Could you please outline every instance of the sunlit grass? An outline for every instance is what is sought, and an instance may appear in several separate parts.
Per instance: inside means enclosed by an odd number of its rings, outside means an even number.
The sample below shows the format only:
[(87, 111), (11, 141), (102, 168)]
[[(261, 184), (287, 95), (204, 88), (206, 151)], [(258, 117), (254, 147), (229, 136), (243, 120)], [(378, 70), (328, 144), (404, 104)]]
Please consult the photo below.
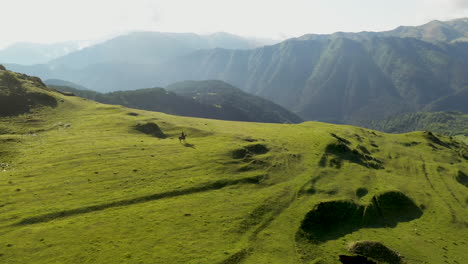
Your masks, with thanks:
[[(401, 253), (411, 263), (462, 263), (467, 257), (468, 229), (467, 188), (455, 180), (458, 171), (468, 172), (467, 160), (463, 156), (463, 145), (445, 137), (436, 136), (451, 146), (445, 147), (434, 143), (422, 132), (397, 135), (390, 135), (350, 126), (341, 126), (315, 122), (291, 125), (232, 122), (170, 116), (165, 114), (126, 109), (119, 106), (102, 105), (75, 97), (66, 97), (54, 94), (61, 101), (57, 109), (46, 108), (31, 114), (0, 119), (0, 163), (9, 164), (0, 168), (0, 263), (281, 263), (337, 263), (337, 256), (346, 252), (347, 243), (358, 240), (376, 240)], [(364, 228), (334, 240), (316, 244), (298, 239), (297, 233), (304, 217), (318, 202), (348, 199), (365, 206), (375, 194), (389, 191), (402, 191), (424, 210), (422, 218), (400, 224), (393, 228)], [(339, 168), (320, 163), (328, 144), (337, 142), (331, 133), (348, 140), (350, 148), (365, 147), (372, 157), (383, 162), (383, 169), (377, 169), (344, 160)], [(155, 122), (168, 137), (164, 139), (144, 134), (135, 129), (136, 124)], [(262, 144), (270, 150), (265, 154), (254, 153), (238, 158), (232, 156), (233, 151), (253, 144)], [(366, 188), (369, 192), (360, 199), (356, 194), (358, 188)], [(189, 135), (186, 142), (179, 142), (178, 137), (182, 130)], [(36, 218), (43, 220), (32, 223), (23, 220)], [(328, 161), (335, 157), (329, 153)]]

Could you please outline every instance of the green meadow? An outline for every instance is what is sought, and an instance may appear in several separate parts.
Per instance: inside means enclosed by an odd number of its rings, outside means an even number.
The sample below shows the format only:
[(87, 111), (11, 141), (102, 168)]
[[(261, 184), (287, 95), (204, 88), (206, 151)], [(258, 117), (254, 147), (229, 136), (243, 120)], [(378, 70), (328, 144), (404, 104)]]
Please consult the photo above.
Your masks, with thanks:
[[(271, 263), (286, 264), (339, 263), (338, 254), (350, 255), (346, 248), (353, 242), (365, 240), (378, 241), (402, 255), (402, 263), (443, 263), (464, 264), (468, 258), (468, 146), (458, 139), (426, 132), (415, 132), (404, 134), (388, 134), (358, 127), (312, 122), (297, 125), (236, 122), (181, 117), (102, 104), (40, 88), (31, 81), (21, 81), (24, 88), (54, 97), (58, 103), (56, 107), (36, 107), (31, 113), (0, 117), (0, 263), (16, 264), (91, 263), (124, 263), (147, 264), (193, 263), (246, 264)], [(188, 135), (186, 142), (177, 139), (182, 130)], [(379, 264), (391, 262), (377, 259)]]

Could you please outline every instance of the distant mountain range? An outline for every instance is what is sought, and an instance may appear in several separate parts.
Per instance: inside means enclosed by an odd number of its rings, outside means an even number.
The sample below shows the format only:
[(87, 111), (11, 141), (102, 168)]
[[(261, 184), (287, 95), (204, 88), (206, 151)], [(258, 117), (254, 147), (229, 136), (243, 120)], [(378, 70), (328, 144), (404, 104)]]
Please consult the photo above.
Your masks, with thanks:
[(245, 38), (226, 33), (217, 33), (209, 35), (199, 35), (191, 33), (134, 32), (73, 52), (44, 64), (38, 64), (33, 66), (16, 64), (5, 64), (8, 68), (19, 72), (23, 72), (46, 79), (60, 79), (70, 81), (97, 91), (103, 92), (121, 90), (129, 90), (147, 87), (161, 86), (153, 79), (155, 65), (160, 65), (172, 59), (189, 54), (195, 51), (204, 49), (223, 48), (236, 50), (241, 49), (245, 50), (276, 42), (272, 40)]
[(46, 78), (57, 78), (71, 81), (98, 91), (124, 90), (167, 85), (175, 82), (187, 80), (223, 80), (250, 93), (266, 98), (300, 115), (303, 119), (354, 124), (360, 120), (381, 119), (400, 113), (433, 109), (439, 111), (467, 111), (464, 102), (468, 101), (468, 41), (468, 19), (459, 19), (445, 22), (436, 21), (417, 27), (400, 27), (392, 31), (380, 32), (338, 33), (327, 35), (309, 35), (287, 40), (279, 44), (251, 49), (250, 43), (231, 36), (203, 37), (191, 34), (149, 33), (137, 33), (119, 37), (104, 43), (59, 58), (46, 65), (27, 66), (7, 65), (11, 69)]
[(329, 35), (308, 34), (301, 37), (302, 40), (310, 40), (327, 39), (331, 36), (336, 37), (344, 37), (356, 40), (364, 39), (368, 39), (376, 37), (387, 37), (410, 38), (418, 39), (424, 41), (436, 43), (439, 42), (449, 42), (468, 41), (468, 30), (467, 26), (468, 22), (468, 18), (461, 18), (448, 21), (443, 21), (435, 20), (420, 26), (401, 26), (393, 30), (380, 32), (367, 32), (367, 31), (356, 33), (339, 32)]
[[(63, 92), (70, 92), (81, 97), (108, 104), (116, 104), (138, 109), (161, 112), (171, 114), (184, 116), (239, 121), (274, 123), (301, 123), (302, 119), (278, 105), (259, 97), (248, 94), (233, 86), (221, 81), (212, 80), (214, 81), (191, 81), (176, 83), (169, 86), (166, 89), (162, 88), (141, 89), (132, 91), (121, 91), (102, 94), (94, 91), (77, 89), (72, 87), (52, 85), (48, 82), (45, 83), (50, 87)], [(52, 83), (57, 83), (56, 79)]]
[(44, 81), (45, 84), (49, 86), (59, 86), (73, 88), (79, 90), (90, 90), (90, 89), (72, 82), (58, 79), (48, 79)]
[(28, 43), (26, 42), (16, 43), (5, 48), (0, 50), (0, 62), (5, 63), (13, 63), (26, 65), (41, 64), (47, 63), (52, 60), (61, 57), (78, 50), (82, 47), (83, 43), (76, 41), (70, 41), (70, 42), (50, 44)]
[[(451, 111), (465, 111), (466, 103), (451, 104), (453, 100), (468, 101), (466, 91), (468, 87), (468, 42), (461, 41), (461, 34), (448, 34), (447, 38), (452, 42), (439, 42), (443, 35), (434, 33), (431, 42), (425, 41), (430, 38), (429, 32), (447, 32), (442, 29), (454, 27), (458, 32), (468, 32), (468, 21), (463, 19), (446, 23), (432, 22), (426, 25), (380, 33), (338, 33), (330, 35), (307, 35), (300, 38), (288, 40), (276, 45), (245, 51), (220, 49), (199, 51), (172, 61), (153, 71), (162, 83), (186, 79), (221, 79), (242, 88), (247, 91), (271, 100), (297, 113), (306, 120), (316, 120), (340, 123), (353, 123), (357, 120), (370, 119), (381, 119), (398, 113), (419, 111), (436, 103), (438, 111), (447, 110), (442, 106), (449, 105)], [(409, 32), (414, 32), (413, 36), (425, 39), (409, 37)], [(403, 35), (398, 37), (398, 31)]]
[(460, 112), (417, 112), (415, 113), (409, 113), (397, 115), (384, 120), (363, 121), (358, 124), (364, 127), (386, 132), (389, 133), (405, 133), (413, 131), (431, 131), (451, 136), (455, 136), (459, 135), (468, 138), (468, 114), (464, 114)]

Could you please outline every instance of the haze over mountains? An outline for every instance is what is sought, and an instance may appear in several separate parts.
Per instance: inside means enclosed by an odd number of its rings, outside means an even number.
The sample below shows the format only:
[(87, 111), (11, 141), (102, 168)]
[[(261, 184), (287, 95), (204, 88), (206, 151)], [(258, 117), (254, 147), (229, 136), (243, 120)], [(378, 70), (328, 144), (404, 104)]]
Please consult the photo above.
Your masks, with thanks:
[(27, 65), (40, 64), (46, 63), (52, 60), (66, 55), (75, 51), (79, 50), (85, 44), (78, 41), (72, 41), (63, 43), (49, 44), (29, 43), (25, 42), (17, 43), (0, 50), (0, 61), (3, 63), (14, 63)]
[(209, 35), (199, 35), (191, 33), (134, 32), (73, 52), (44, 64), (29, 66), (13, 64), (6, 64), (8, 68), (40, 77), (44, 79), (60, 79), (76, 83), (97, 91), (103, 92), (121, 90), (129, 90), (147, 87), (154, 87), (156, 83), (152, 79), (154, 65), (163, 63), (176, 57), (182, 56), (201, 49), (223, 48), (234, 49), (249, 49), (266, 44), (274, 43), (274, 40), (245, 38), (226, 33), (217, 33)]
[(210, 39), (191, 34), (136, 33), (120, 37), (57, 59), (45, 65), (28, 66), (8, 65), (10, 69), (46, 78), (55, 78), (72, 81), (98, 91), (126, 90), (157, 86), (162, 87), (178, 81), (217, 79), (225, 81), (250, 93), (264, 97), (300, 115), (303, 119), (352, 124), (365, 119), (382, 119), (398, 113), (419, 111), (429, 108), (439, 111), (466, 111), (468, 83), (468, 45), (465, 41), (468, 35), (468, 19), (459, 19), (445, 22), (436, 21), (417, 27), (400, 27), (391, 31), (381, 32), (337, 33), (329, 35), (307, 35), (277, 44), (253, 49), (250, 42), (229, 35)]

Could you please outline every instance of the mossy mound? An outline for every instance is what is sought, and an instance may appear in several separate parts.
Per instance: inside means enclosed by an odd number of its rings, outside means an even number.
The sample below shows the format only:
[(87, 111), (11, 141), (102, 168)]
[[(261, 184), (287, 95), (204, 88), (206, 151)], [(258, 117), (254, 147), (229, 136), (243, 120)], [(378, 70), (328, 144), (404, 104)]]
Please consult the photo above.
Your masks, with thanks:
[(358, 198), (361, 198), (368, 194), (368, 190), (366, 188), (362, 187), (361, 187), (357, 189), (355, 193)]
[(136, 130), (149, 135), (162, 139), (167, 137), (163, 132), (159, 126), (155, 123), (151, 122), (147, 123), (145, 123), (137, 124), (135, 127)]
[(370, 168), (377, 169), (383, 169), (383, 162), (371, 156), (369, 151), (365, 148), (358, 145), (359, 149), (353, 149), (346, 143), (341, 140), (336, 140), (338, 141), (328, 144), (325, 150), (325, 153), (319, 163), (319, 165), (323, 167), (328, 165), (337, 168), (341, 168), (343, 164), (343, 161), (346, 161)]
[(384, 226), (392, 227), (396, 226), (400, 222), (407, 222), (418, 218), (422, 216), (423, 212), (414, 202), (414, 201), (401, 192), (393, 191), (391, 192), (387, 192), (373, 197), (371, 203), (366, 207), (364, 217), (364, 224), (369, 227), (386, 227)]
[(352, 201), (331, 201), (319, 203), (314, 209), (307, 213), (300, 227), (299, 234), (315, 242), (323, 242), (329, 240), (336, 239), (365, 227), (372, 227), (376, 228), (385, 227), (394, 227), (400, 222), (410, 221), (421, 217), (423, 212), (411, 199), (402, 193), (391, 191), (373, 197), (372, 201), (369, 205), (365, 206), (357, 204)]
[(316, 241), (323, 241), (338, 238), (359, 229), (362, 224), (361, 220), (364, 212), (364, 207), (356, 204), (351, 201), (330, 201), (320, 203), (311, 211), (307, 213), (300, 228), (306, 238)]
[(269, 152), (269, 148), (266, 145), (262, 144), (253, 144), (251, 145), (247, 145), (242, 148), (234, 150), (231, 154), (234, 159), (242, 159), (257, 155), (265, 154)]
[(399, 253), (387, 247), (380, 242), (374, 241), (357, 241), (349, 245), (348, 250), (349, 252), (367, 257), (374, 259), (378, 261), (385, 262), (391, 264), (402, 264), (402, 258)]

